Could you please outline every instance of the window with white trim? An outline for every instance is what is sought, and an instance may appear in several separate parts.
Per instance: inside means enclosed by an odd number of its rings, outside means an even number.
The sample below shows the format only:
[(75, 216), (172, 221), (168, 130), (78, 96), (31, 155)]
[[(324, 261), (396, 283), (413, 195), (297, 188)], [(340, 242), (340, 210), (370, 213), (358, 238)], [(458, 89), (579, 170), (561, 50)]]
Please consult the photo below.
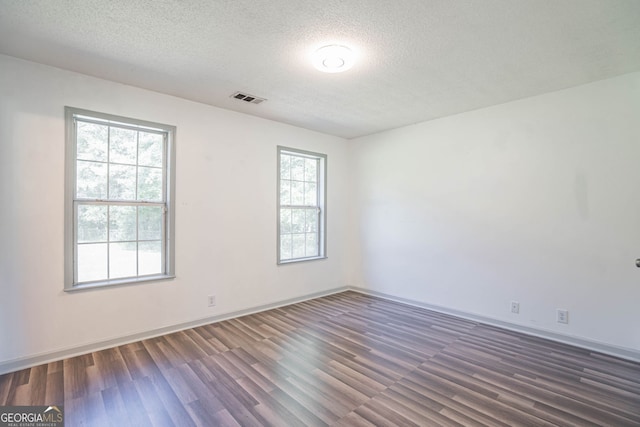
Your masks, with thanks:
[(91, 286), (108, 285), (170, 278), (174, 276), (174, 149), (175, 127), (100, 113), (66, 107), (67, 143), (65, 233), (65, 286), (67, 290)]
[(287, 263), (291, 262), (326, 258), (326, 171), (327, 155), (283, 147), (278, 147), (278, 240), (277, 244), (278, 254), (278, 263)]

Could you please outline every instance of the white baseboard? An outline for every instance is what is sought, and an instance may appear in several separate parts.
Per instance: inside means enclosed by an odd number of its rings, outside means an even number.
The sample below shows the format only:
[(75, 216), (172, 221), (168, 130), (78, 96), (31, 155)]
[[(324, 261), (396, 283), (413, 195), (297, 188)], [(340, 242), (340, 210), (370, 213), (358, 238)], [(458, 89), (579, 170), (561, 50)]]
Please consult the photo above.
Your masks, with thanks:
[(298, 297), (220, 315), (195, 320), (183, 323), (140, 332), (121, 337), (89, 343), (78, 346), (60, 349), (35, 355), (18, 358), (0, 362), (0, 375), (43, 364), (130, 343), (200, 326), (264, 311), (325, 296), (346, 291), (348, 287), (341, 287), (309, 294)]
[(433, 311), (458, 317), (480, 323), (498, 327), (532, 336), (538, 337), (609, 355), (635, 362), (640, 362), (640, 351), (628, 348), (615, 346), (595, 341), (556, 333), (551, 331), (519, 325), (487, 317), (447, 308), (409, 299), (403, 298), (380, 292), (357, 287), (349, 286), (348, 289), (353, 291), (394, 301), (426, 309)]

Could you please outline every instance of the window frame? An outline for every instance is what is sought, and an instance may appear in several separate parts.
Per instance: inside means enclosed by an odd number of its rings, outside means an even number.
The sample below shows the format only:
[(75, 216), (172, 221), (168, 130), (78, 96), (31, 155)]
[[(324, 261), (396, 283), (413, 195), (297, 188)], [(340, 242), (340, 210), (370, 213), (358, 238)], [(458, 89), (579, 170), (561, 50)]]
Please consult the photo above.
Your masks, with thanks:
[[(142, 283), (175, 278), (175, 147), (176, 127), (158, 123), (66, 106), (65, 111), (66, 138), (65, 145), (65, 240), (64, 291), (71, 291), (136, 283)], [(139, 131), (147, 131), (164, 134), (164, 162), (162, 166), (163, 184), (163, 200), (159, 202), (137, 201), (121, 201), (113, 199), (94, 199), (76, 198), (77, 160), (77, 120)], [(126, 205), (147, 206), (162, 206), (164, 214), (161, 235), (161, 241), (164, 248), (162, 256), (162, 273), (82, 282), (77, 282), (77, 256), (76, 227), (78, 205), (96, 205), (104, 204), (108, 206)], [(136, 242), (141, 242), (136, 234)]]
[[(277, 185), (276, 192), (277, 196), (276, 201), (277, 234), (276, 245), (276, 260), (278, 265), (283, 265), (324, 259), (328, 258), (327, 253), (327, 186), (328, 156), (325, 154), (284, 146), (277, 146)], [(295, 156), (314, 159), (318, 160), (317, 183), (318, 199), (316, 207), (319, 211), (318, 230), (318, 235), (319, 255), (315, 256), (286, 259), (281, 259), (281, 207), (290, 205), (281, 205), (281, 159), (283, 153)]]

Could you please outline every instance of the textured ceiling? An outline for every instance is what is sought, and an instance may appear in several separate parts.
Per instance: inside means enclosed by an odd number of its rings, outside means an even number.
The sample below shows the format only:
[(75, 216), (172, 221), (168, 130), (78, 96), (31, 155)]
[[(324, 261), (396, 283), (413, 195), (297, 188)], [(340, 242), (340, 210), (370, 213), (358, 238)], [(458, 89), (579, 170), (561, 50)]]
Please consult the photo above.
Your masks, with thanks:
[[(636, 0), (378, 0), (268, 0), (0, 0), (0, 53), (10, 55), (180, 97), (349, 138), (514, 100), (640, 70), (640, 1)], [(313, 68), (308, 56), (315, 48), (333, 42), (348, 44), (356, 50), (360, 59), (350, 71), (340, 74), (322, 74)], [(237, 90), (269, 99), (259, 106), (228, 98)]]

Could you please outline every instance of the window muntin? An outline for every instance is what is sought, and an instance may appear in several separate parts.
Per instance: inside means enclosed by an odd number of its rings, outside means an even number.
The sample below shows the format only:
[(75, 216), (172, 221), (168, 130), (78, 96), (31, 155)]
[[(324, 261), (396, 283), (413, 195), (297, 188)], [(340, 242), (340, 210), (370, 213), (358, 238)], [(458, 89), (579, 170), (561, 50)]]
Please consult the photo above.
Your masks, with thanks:
[(75, 109), (67, 107), (67, 146), (68, 166), (67, 175), (66, 288), (71, 289), (89, 285), (105, 285), (173, 277), (173, 217), (174, 127)]
[(326, 257), (325, 242), (325, 197), (326, 155), (282, 147), (278, 147), (278, 259), (278, 263), (283, 263), (322, 258)]

